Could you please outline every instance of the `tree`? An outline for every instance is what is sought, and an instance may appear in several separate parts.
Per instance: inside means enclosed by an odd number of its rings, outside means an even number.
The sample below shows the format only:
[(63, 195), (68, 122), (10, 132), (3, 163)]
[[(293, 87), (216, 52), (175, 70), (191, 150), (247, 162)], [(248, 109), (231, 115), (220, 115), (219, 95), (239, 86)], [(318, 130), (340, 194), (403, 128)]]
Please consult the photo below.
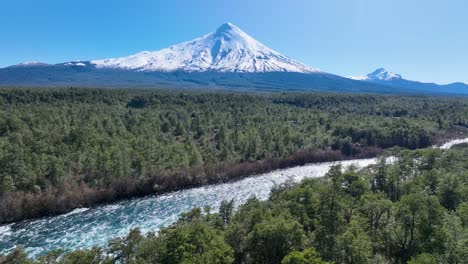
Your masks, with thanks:
[(0, 194), (4, 193), (11, 192), (15, 191), (16, 189), (13, 178), (11, 176), (7, 175), (2, 177), (0, 184)]
[(189, 166), (192, 167), (196, 166), (203, 165), (203, 160), (202, 156), (196, 146), (190, 146), (191, 153), (190, 154)]
[(45, 255), (41, 256), (38, 258), (38, 262), (41, 264), (59, 264), (60, 262), (60, 260), (64, 254), (64, 251), (60, 249), (56, 250), (53, 250), (49, 252)]
[(174, 135), (177, 136), (181, 136), (185, 133), (185, 129), (182, 124), (181, 122), (177, 122), (174, 132)]
[(248, 262), (249, 252), (250, 254), (248, 241), (250, 232), (252, 233), (257, 224), (268, 218), (272, 217), (270, 212), (265, 205), (256, 198), (252, 197), (247, 200), (244, 204), (240, 206), (232, 218), (230, 225), (226, 227), (225, 238), (229, 245), (233, 248), (234, 252), (235, 263), (244, 263)]
[(161, 232), (161, 246), (162, 252), (159, 253), (154, 260), (146, 259), (151, 263), (192, 263), (197, 264), (214, 263), (223, 264), (232, 263), (233, 259), (232, 255), (233, 253), (231, 248), (227, 245), (222, 236), (215, 230), (204, 223), (196, 221), (179, 225), (172, 228), (164, 229)]
[(293, 251), (286, 256), (282, 261), (281, 264), (328, 264), (329, 262), (324, 262), (314, 248), (309, 248), (302, 251)]
[(372, 250), (371, 243), (369, 238), (364, 231), (362, 225), (363, 219), (353, 219), (348, 226), (346, 230), (343, 235), (338, 238), (338, 252), (342, 255), (338, 258), (341, 260), (340, 263), (347, 263), (351, 264), (356, 263), (363, 263), (361, 264), (369, 263), (370, 256), (372, 255)]
[(396, 249), (395, 255), (403, 261), (408, 261), (411, 257), (415, 256), (422, 251), (429, 253), (442, 253), (445, 249), (444, 245), (446, 237), (442, 231), (443, 217), (443, 210), (435, 196), (424, 196), (417, 193), (403, 196), (398, 204), (396, 212), (396, 222), (394, 226), (394, 245)]
[(447, 176), (443, 177), (439, 187), (438, 193), (439, 193), (441, 201), (441, 204), (446, 208), (450, 210), (455, 210), (460, 202), (460, 193), (459, 193), (457, 188), (460, 184), (458, 181), (457, 177), (453, 175), (445, 175)]
[(60, 264), (80, 264), (84, 263), (95, 264), (111, 264), (110, 260), (103, 256), (102, 252), (100, 248), (92, 248), (94, 249), (86, 250), (78, 250), (65, 254), (61, 260), (60, 259)]
[(10, 253), (3, 257), (0, 254), (0, 263), (9, 264), (33, 264), (32, 260), (28, 258), (27, 254), (22, 246), (16, 246)]
[(150, 103), (147, 98), (141, 97), (142, 96), (138, 96), (133, 98), (127, 103), (127, 107), (130, 108), (142, 108), (146, 107), (151, 104)]
[(266, 264), (279, 264), (288, 253), (294, 250), (298, 250), (302, 248), (304, 244), (304, 236), (303, 227), (298, 222), (293, 219), (289, 219), (283, 216), (266, 219), (255, 225), (254, 230), (247, 236), (247, 244), (249, 251), (249, 255), (253, 263)]
[(464, 228), (468, 228), (468, 202), (464, 202), (459, 205), (456, 212), (458, 216), (461, 220), (462, 225)]
[(113, 257), (115, 261), (126, 263), (129, 263), (134, 260), (136, 251), (139, 245), (143, 241), (143, 237), (138, 229), (132, 229), (129, 233), (126, 238), (121, 238), (113, 239), (109, 241), (108, 252)]
[(386, 189), (387, 181), (386, 176), (387, 178), (387, 164), (386, 159), (384, 156), (383, 158), (379, 158), (377, 164), (375, 165), (376, 169), (376, 172), (372, 182), (372, 189), (375, 191), (380, 191), (384, 192)]
[(421, 254), (407, 262), (409, 264), (436, 264), (438, 263), (436, 257), (430, 254), (424, 253), (422, 254)]
[(468, 263), (468, 228), (464, 227), (460, 218), (453, 212), (445, 215), (444, 223), (444, 227), (443, 229), (446, 233), (448, 237), (446, 240), (444, 245), (445, 251), (441, 253), (441, 261), (443, 260), (444, 263)]
[(231, 221), (234, 208), (234, 201), (232, 198), (232, 200), (228, 202), (226, 201), (222, 201), (219, 210), (219, 214), (223, 220), (224, 224), (229, 225)]
[(342, 185), (342, 169), (341, 165), (337, 165), (331, 167), (325, 176), (326, 178), (332, 180), (327, 185), (325, 189), (321, 190), (320, 204), (318, 222), (316, 233), (316, 238), (314, 242), (315, 248), (320, 252), (322, 257), (326, 260), (332, 260), (336, 258), (336, 250), (337, 236), (342, 233), (345, 226), (345, 222), (343, 212), (343, 205), (340, 197)]
[(220, 146), (224, 145), (227, 139), (227, 137), (226, 130), (224, 126), (221, 126), (217, 133), (216, 132), (215, 139), (217, 143), (217, 147), (220, 148)]
[(367, 229), (372, 236), (375, 235), (381, 230), (389, 223), (390, 219), (392, 206), (392, 202), (388, 199), (384, 197), (383, 193), (367, 193), (361, 197), (359, 209), (360, 213), (365, 217), (368, 223)]

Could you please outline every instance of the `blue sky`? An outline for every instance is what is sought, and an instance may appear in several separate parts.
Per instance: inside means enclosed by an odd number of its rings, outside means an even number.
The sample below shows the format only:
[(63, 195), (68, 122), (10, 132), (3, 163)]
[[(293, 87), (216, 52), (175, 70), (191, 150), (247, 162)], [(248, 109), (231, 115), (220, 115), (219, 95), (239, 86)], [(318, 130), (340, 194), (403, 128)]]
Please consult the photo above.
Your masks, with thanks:
[(458, 81), (468, 82), (468, 1), (458, 0), (318, 0), (239, 0), (233, 1), (211, 0), (134, 0), (130, 1), (114, 0), (0, 0), (0, 68), (24, 61), (36, 60), (51, 63), (75, 60), (86, 60), (129, 55), (144, 50), (156, 50), (212, 32), (224, 22), (231, 22), (264, 44), (295, 59), (328, 72), (345, 76), (365, 74), (379, 67), (384, 67), (409, 79), (442, 83)]

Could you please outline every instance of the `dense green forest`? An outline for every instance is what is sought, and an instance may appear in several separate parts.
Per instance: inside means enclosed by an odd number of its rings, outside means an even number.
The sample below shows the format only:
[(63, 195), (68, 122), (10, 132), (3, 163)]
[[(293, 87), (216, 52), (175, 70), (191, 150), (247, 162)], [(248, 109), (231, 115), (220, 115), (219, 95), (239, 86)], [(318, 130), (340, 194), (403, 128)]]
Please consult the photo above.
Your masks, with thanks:
[(406, 263), (413, 264), (468, 263), (468, 158), (468, 143), (447, 151), (436, 149), (411, 150), (394, 149), (386, 152), (376, 164), (360, 170), (351, 167), (344, 170), (338, 165), (331, 168), (324, 178), (305, 180), (299, 184), (288, 183), (274, 188), (268, 201), (260, 201), (253, 197), (235, 211), (232, 201), (223, 202), (218, 212), (211, 212), (209, 208), (193, 210), (181, 216), (176, 223), (155, 233), (142, 234), (139, 230), (132, 230), (127, 237), (110, 240), (107, 247), (69, 252), (53, 251), (35, 261), (29, 259), (22, 248), (18, 247), (7, 256), (0, 257), (0, 263), (60, 263), (65, 264), (92, 263), (196, 263), (316, 264), (333, 263), (365, 264)]
[(99, 89), (13, 89), (2, 88), (0, 95), (0, 223), (68, 211), (73, 208), (140, 195), (229, 180), (269, 170), (312, 162), (374, 156), (386, 148), (397, 146), (413, 149), (427, 147), (442, 138), (456, 135), (468, 129), (468, 99), (434, 97), (297, 93), (277, 94), (166, 90)]

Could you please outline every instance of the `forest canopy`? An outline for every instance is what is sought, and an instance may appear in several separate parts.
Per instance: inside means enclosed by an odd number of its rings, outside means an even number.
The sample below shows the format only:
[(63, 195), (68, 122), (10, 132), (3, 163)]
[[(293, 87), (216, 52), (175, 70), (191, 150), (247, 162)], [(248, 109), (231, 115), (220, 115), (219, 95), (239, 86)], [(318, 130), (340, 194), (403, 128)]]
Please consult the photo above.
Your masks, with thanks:
[(31, 89), (1, 88), (0, 96), (0, 223), (44, 215), (64, 212), (74, 208), (139, 195), (228, 180), (274, 169), (312, 162), (359, 157), (375, 156), (383, 149), (395, 146), (414, 149), (430, 146), (441, 138), (468, 131), (468, 99), (435, 97), (302, 93), (242, 93), (215, 91), (148, 90), (121, 89)]

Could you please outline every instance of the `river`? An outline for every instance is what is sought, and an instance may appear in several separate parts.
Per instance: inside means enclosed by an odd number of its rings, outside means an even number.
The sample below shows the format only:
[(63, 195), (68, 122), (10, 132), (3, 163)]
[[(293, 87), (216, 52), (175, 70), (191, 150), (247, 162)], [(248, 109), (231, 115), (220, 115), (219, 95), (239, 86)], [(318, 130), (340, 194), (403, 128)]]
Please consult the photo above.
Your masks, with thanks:
[[(298, 182), (305, 178), (323, 177), (330, 167), (335, 164), (341, 164), (346, 167), (352, 164), (361, 168), (375, 163), (375, 159), (361, 159), (337, 162), (331, 162), (312, 164), (275, 171), (246, 178), (238, 181), (183, 190), (165, 194), (127, 200), (112, 204), (90, 208), (78, 208), (67, 214), (0, 226), (0, 252), (4, 253), (9, 251), (20, 243), (33, 258), (54, 249), (62, 249), (69, 250), (106, 245), (109, 239), (120, 236), (125, 236), (131, 228), (139, 228), (144, 232), (155, 231), (176, 221), (179, 215), (192, 209), (198, 207), (210, 206), (213, 210), (217, 210), (222, 200), (234, 200), (237, 207), (253, 196), (261, 200), (268, 199), (271, 188), (287, 181)], [(450, 141), (439, 147), (446, 150), (455, 144), (468, 142), (468, 138)]]

